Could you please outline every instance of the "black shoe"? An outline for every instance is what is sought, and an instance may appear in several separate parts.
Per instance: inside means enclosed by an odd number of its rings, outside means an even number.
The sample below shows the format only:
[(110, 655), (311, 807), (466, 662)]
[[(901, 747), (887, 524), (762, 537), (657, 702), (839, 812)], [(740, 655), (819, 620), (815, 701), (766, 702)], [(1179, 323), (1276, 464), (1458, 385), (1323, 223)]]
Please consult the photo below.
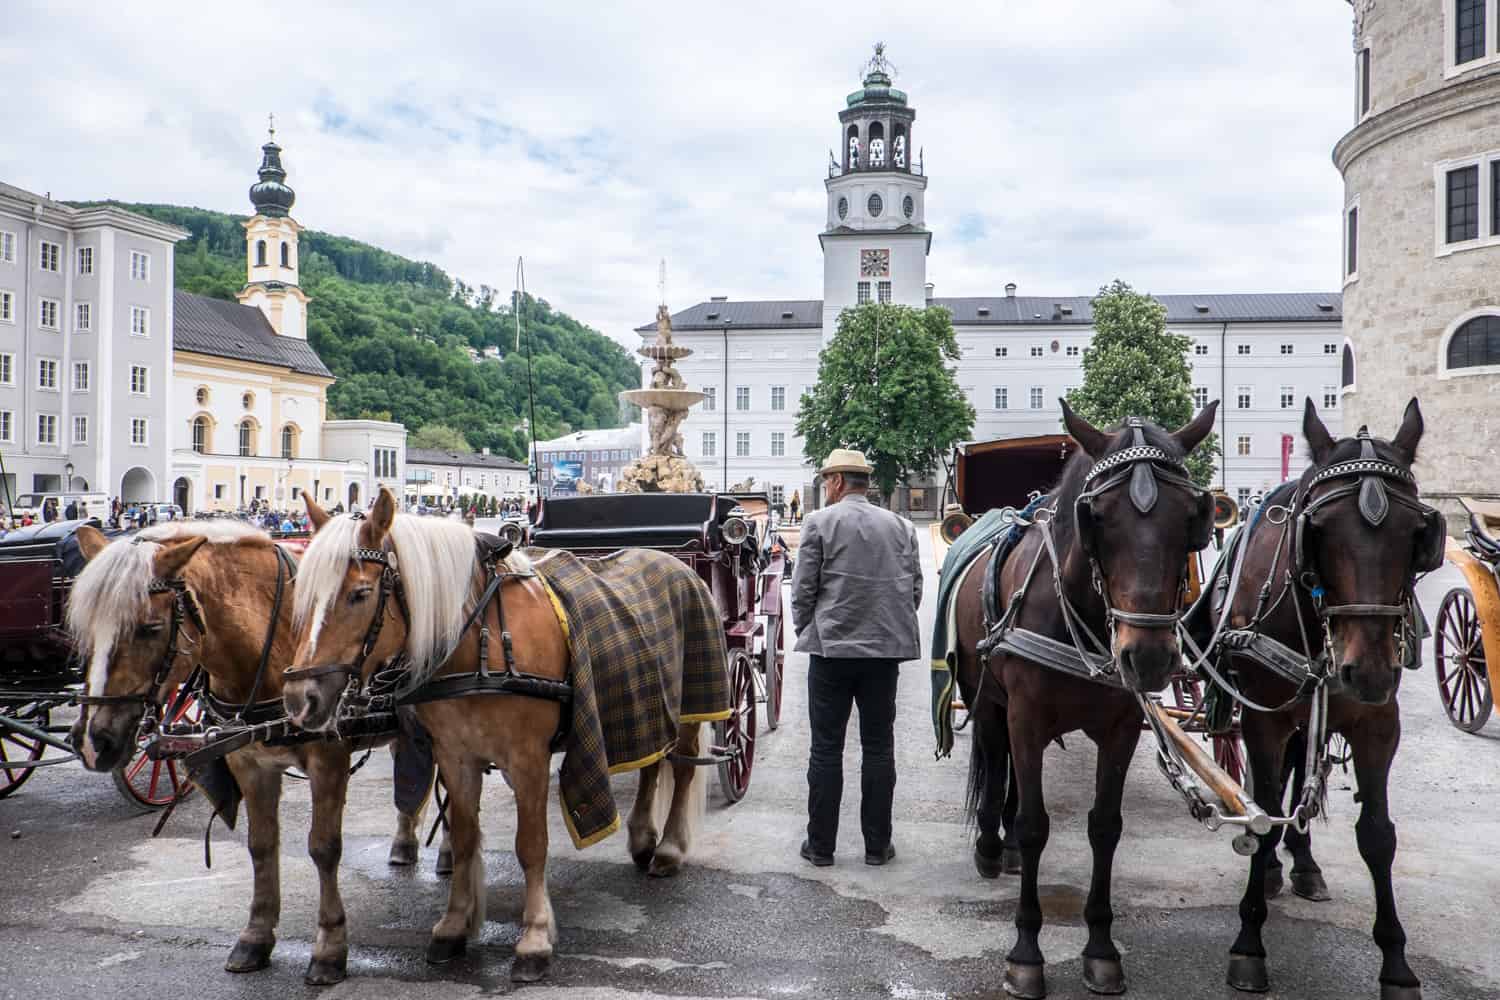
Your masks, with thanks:
[(830, 854), (819, 854), (814, 852), (809, 841), (803, 841), (800, 850), (801, 857), (813, 865), (819, 867), (827, 867), (834, 865), (834, 857)]
[(865, 864), (872, 866), (882, 866), (895, 858), (896, 854), (894, 846), (888, 843), (883, 850), (873, 851), (867, 850), (865, 856)]

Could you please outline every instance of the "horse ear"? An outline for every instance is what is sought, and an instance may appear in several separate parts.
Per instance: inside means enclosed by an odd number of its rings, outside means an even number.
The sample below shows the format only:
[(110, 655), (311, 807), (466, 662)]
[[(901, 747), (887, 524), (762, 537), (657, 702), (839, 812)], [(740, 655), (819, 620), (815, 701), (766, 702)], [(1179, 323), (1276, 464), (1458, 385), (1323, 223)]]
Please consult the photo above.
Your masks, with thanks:
[(1215, 400), (1206, 405), (1191, 421), (1173, 433), (1173, 437), (1183, 449), (1184, 453), (1189, 453), (1208, 436), (1212, 429), (1219, 402)]
[(1317, 465), (1322, 465), (1333, 448), (1335, 443), (1332, 436), (1321, 419), (1311, 397), (1305, 397), (1303, 425), (1303, 435), (1308, 444), (1313, 462)]
[(1417, 398), (1413, 397), (1409, 402), (1405, 410), (1401, 426), (1392, 442), (1393, 447), (1399, 450), (1409, 464), (1415, 460), (1417, 448), (1424, 431), (1424, 422)]
[(368, 523), (374, 535), (375, 540), (382, 538), (389, 532), (396, 512), (396, 504), (394, 496), (389, 489), (382, 487), (370, 512)]
[(314, 533), (321, 529), (331, 517), (313, 498), (310, 492), (303, 490), (302, 495)]
[(1085, 419), (1074, 412), (1065, 399), (1060, 399), (1064, 426), (1068, 433), (1090, 457), (1097, 459), (1107, 450), (1110, 438), (1108, 434), (1097, 429)]
[(90, 525), (85, 524), (79, 527), (75, 536), (81, 553), (86, 561), (90, 561), (106, 548), (109, 542), (102, 532)]
[(154, 561), (154, 574), (161, 579), (170, 579), (178, 575), (186, 564), (207, 539), (203, 536), (197, 536), (172, 544), (163, 544), (162, 549), (156, 555)]

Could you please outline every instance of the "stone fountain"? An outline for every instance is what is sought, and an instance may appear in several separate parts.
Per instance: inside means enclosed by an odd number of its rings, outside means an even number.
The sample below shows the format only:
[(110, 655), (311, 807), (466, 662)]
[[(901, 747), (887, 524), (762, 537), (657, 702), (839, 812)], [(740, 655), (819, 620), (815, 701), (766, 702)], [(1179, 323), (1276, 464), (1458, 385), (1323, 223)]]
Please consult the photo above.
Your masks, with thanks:
[(619, 476), (618, 488), (623, 492), (703, 492), (704, 485), (701, 473), (684, 455), (682, 435), (679, 430), (691, 407), (706, 399), (705, 393), (688, 389), (684, 380), (675, 367), (675, 362), (692, 354), (691, 348), (673, 343), (670, 315), (666, 304), (658, 307), (656, 340), (638, 349), (637, 354), (654, 361), (649, 388), (624, 391), (620, 398), (643, 407), (647, 417), (649, 443), (646, 454), (626, 468)]

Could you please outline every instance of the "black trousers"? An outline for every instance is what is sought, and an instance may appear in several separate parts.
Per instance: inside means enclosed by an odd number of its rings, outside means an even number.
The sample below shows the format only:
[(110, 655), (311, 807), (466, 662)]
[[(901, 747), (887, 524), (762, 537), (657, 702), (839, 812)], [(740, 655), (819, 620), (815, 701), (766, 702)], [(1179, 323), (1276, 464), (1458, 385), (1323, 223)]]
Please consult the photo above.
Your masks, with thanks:
[(808, 675), (811, 751), (808, 772), (809, 800), (808, 842), (815, 853), (833, 855), (836, 846), (843, 781), (843, 753), (851, 706), (858, 704), (862, 753), (861, 776), (861, 825), (867, 853), (882, 851), (891, 839), (892, 808), (896, 777), (894, 755), (894, 727), (899, 660), (858, 658), (830, 658), (812, 654)]

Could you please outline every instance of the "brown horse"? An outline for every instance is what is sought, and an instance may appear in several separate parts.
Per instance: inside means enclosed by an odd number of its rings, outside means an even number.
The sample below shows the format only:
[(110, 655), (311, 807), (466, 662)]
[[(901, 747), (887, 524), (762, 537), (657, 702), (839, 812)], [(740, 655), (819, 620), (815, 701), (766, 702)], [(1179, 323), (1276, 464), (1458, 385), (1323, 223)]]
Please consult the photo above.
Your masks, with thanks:
[[(164, 525), (112, 543), (91, 526), (80, 527), (77, 538), (88, 564), (74, 583), (66, 622), (88, 664), (87, 696), (71, 737), (89, 770), (109, 772), (135, 752), (137, 730), (148, 704), (156, 705), (186, 681), (195, 663), (202, 666), (214, 699), (237, 707), (249, 698), (280, 699), (283, 669), (292, 659), (292, 580), (268, 534), (234, 522)], [(318, 870), (321, 887), (317, 936), (305, 978), (310, 985), (328, 985), (344, 979), (347, 951), (345, 916), (337, 882), (343, 812), (351, 753), (347, 743), (322, 741), (279, 748), (254, 743), (227, 756), (228, 766), (243, 795), (249, 822), (248, 843), (255, 878), (250, 916), (225, 966), (229, 972), (252, 972), (269, 966), (280, 909), (279, 803), (284, 771), (295, 766), (309, 777), (313, 813), (307, 848)], [(401, 815), (391, 851), (394, 864), (415, 858), (420, 812)], [(272, 619), (279, 571), (285, 588), (258, 694), (252, 694)]]
[[(1091, 885), (1084, 912), (1089, 934), (1084, 953), (1084, 982), (1093, 992), (1118, 993), (1125, 989), (1123, 967), (1111, 934), (1110, 887), (1113, 855), (1122, 831), (1121, 804), (1126, 773), (1139, 737), (1144, 714), (1136, 694), (1161, 690), (1181, 661), (1175, 630), (1189, 554), (1207, 545), (1212, 529), (1212, 498), (1188, 480), (1182, 462), (1212, 428), (1217, 402), (1173, 434), (1135, 418), (1112, 431), (1099, 431), (1062, 403), (1064, 424), (1081, 449), (1069, 460), (1045, 507), (1007, 558), (998, 578), (999, 627), (986, 616), (982, 591), (990, 557), (986, 555), (955, 596), (959, 684), (974, 725), (968, 806), (980, 829), (974, 856), (981, 876), (996, 878), (1003, 865), (1002, 817), (1020, 852), (1022, 883), (1016, 918), (1017, 939), (1007, 958), (1004, 987), (1012, 996), (1045, 997), (1044, 959), (1037, 939), (1044, 919), (1037, 889), (1040, 859), (1050, 833), (1042, 785), (1043, 753), (1049, 743), (1081, 728), (1098, 746), (1094, 805), (1088, 816), (1088, 835), (1093, 854)], [(1055, 641), (1054, 649), (1092, 654), (1096, 678), (1052, 669), (993, 646), (993, 636), (1011, 628)]]
[[(292, 722), (313, 731), (332, 724), (349, 681), (365, 686), (378, 669), (404, 655), (414, 674), (413, 687), (444, 676), (475, 673), (481, 660), (481, 626), (487, 626), (487, 662), (503, 663), (502, 633), (512, 636), (514, 660), (533, 676), (562, 682), (569, 676), (570, 649), (557, 608), (524, 554), (512, 551), (502, 565), (508, 574), (497, 596), (464, 627), (487, 584), (472, 531), (460, 523), (397, 514), (393, 496), (383, 489), (369, 514), (330, 516), (308, 497), (307, 506), (316, 533), (304, 557), (297, 599), (296, 664), (283, 693)], [(484, 924), (485, 887), (478, 815), (483, 776), (488, 766), (498, 766), (514, 793), (517, 807), (515, 851), (525, 874), (524, 907), (511, 978), (522, 982), (540, 979), (549, 967), (557, 932), (545, 879), (548, 842), (546, 810), (552, 740), (559, 730), (559, 702), (514, 694), (426, 701), (415, 708), (431, 737), (445, 788), (455, 867), (446, 912), (433, 928), (426, 955), (436, 965), (459, 957)], [(629, 849), (637, 864), (657, 875), (674, 875), (688, 851), (703, 801), (703, 780), (692, 764), (660, 762), (642, 768), (639, 792), (629, 819)], [(676, 747), (686, 758), (697, 755), (699, 724), (683, 724)], [(655, 801), (669, 794), (671, 806), (659, 843), (653, 811)], [(504, 602), (505, 626), (501, 628), (497, 603)]]
[[(1308, 398), (1302, 428), (1313, 462), (1287, 495), (1269, 497), (1242, 546), (1240, 580), (1229, 600), (1227, 627), (1266, 635), (1301, 654), (1327, 681), (1326, 730), (1343, 734), (1352, 751), (1361, 811), (1355, 826), (1358, 848), (1374, 881), (1376, 912), (1373, 936), (1383, 956), (1380, 978), (1382, 1000), (1420, 1000), (1420, 985), (1405, 958), (1405, 934), (1397, 916), (1391, 876), (1397, 841), (1389, 811), (1388, 774), (1400, 740), (1399, 682), (1417, 637), (1408, 625), (1415, 574), (1441, 567), (1445, 532), (1440, 514), (1420, 502), (1411, 469), (1424, 428), (1417, 399), (1410, 400), (1398, 433), (1390, 442), (1370, 437), (1362, 427), (1358, 436), (1334, 441)], [(1282, 812), (1283, 754), (1295, 732), (1306, 734), (1317, 692), (1299, 694), (1298, 685), (1242, 653), (1216, 658), (1220, 670), (1250, 705), (1241, 714), (1255, 800), (1271, 814)], [(1279, 826), (1260, 839), (1240, 906), (1241, 930), (1231, 949), (1228, 982), (1237, 989), (1258, 992), (1268, 989), (1269, 979), (1261, 930), (1268, 915), (1265, 878), (1283, 829)], [(1199, 645), (1207, 645), (1214, 623), (1197, 621), (1193, 630)]]

